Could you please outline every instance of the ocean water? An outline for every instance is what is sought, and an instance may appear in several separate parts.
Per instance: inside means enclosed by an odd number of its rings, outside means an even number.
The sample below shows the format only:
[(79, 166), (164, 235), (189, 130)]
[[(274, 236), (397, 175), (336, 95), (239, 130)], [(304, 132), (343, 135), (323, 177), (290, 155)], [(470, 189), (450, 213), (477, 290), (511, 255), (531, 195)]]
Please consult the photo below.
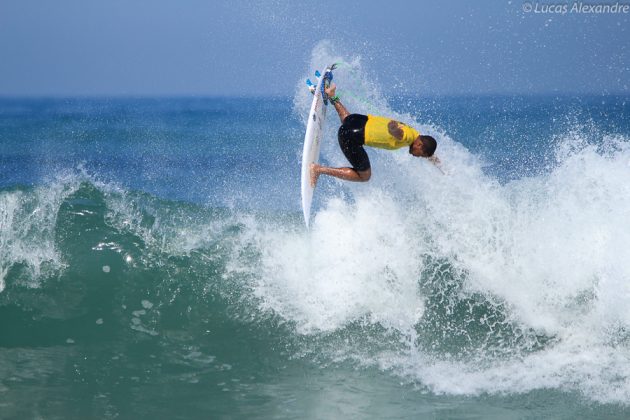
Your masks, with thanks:
[[(311, 231), (304, 229), (300, 208), (299, 177), (303, 129), (311, 98), (300, 79), (292, 93), (283, 98), (108, 98), (0, 99), (0, 418), (84, 419), (89, 418), (498, 418), (629, 418), (630, 410), (630, 97), (553, 95), (541, 97), (423, 97), (380, 92), (375, 75), (358, 58), (340, 56), (324, 44), (314, 50), (303, 76), (334, 61), (343, 63), (335, 74), (341, 96), (351, 111), (393, 116), (435, 136), (445, 175), (403, 151), (369, 150), (374, 175), (368, 184), (351, 184), (323, 177), (316, 191)], [(321, 160), (332, 165), (346, 164), (336, 142), (337, 116), (329, 115)]]

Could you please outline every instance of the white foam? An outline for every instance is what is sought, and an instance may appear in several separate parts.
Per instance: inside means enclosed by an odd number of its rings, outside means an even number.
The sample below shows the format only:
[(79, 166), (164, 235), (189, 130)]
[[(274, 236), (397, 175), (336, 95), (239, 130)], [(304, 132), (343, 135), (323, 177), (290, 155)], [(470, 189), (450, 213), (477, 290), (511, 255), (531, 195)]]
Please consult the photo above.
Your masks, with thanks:
[[(547, 387), (579, 391), (596, 401), (628, 403), (630, 395), (630, 353), (626, 332), (630, 326), (630, 236), (630, 150), (628, 138), (612, 138), (588, 129), (589, 138), (578, 129), (557, 140), (557, 162), (551, 172), (503, 184), (483, 174), (481, 160), (444, 134), (438, 127), (424, 126), (409, 116), (392, 112), (361, 68), (360, 58), (341, 60), (329, 42), (315, 47), (309, 70), (337, 61), (349, 62), (334, 74), (340, 88), (350, 86), (357, 94), (341, 96), (351, 112), (377, 112), (410, 123), (439, 140), (437, 153), (449, 175), (440, 175), (432, 165), (409, 156), (404, 150), (396, 152), (369, 150), (374, 176), (368, 185), (329, 180), (338, 192), (321, 198), (322, 207), (315, 215), (310, 233), (300, 229), (248, 223), (241, 247), (255, 246), (260, 253), (260, 267), (235, 255), (232, 269), (252, 274), (254, 292), (264, 310), (269, 310), (296, 324), (298, 333), (313, 334), (338, 330), (360, 320), (376, 323), (409, 336), (407, 351), (384, 352), (367, 357), (359, 348), (342, 349), (345, 357), (370, 363), (420, 382), (436, 393), (460, 394), (523, 392)], [(513, 348), (498, 358), (480, 348), (477, 356), (455, 360), (425, 353), (414, 342), (415, 327), (422, 317), (426, 300), (418, 287), (425, 255), (444, 260), (463, 276), (460, 299), (476, 294), (501, 305), (506, 324), (550, 338), (550, 342), (532, 352), (526, 340), (512, 342)], [(331, 115), (322, 151), (324, 161), (346, 165), (335, 141), (337, 124)], [(299, 115), (307, 115), (309, 94), (300, 83), (293, 103)]]
[(4, 290), (6, 286), (5, 277), (8, 271), (8, 267), (2, 267), (4, 268), (0, 268), (0, 293)]
[(26, 274), (20, 277), (20, 282), (27, 287), (36, 287), (40, 285), (41, 278), (52, 274), (63, 268), (64, 264), (55, 246), (55, 228), (58, 212), (63, 201), (79, 187), (79, 183), (76, 177), (61, 175), (48, 185), (37, 187), (30, 191), (6, 191), (0, 192), (0, 292), (6, 287), (5, 278), (10, 268), (15, 265), (20, 265), (27, 270)]
[[(401, 216), (392, 200), (384, 193), (375, 200), (381, 200), (381, 205), (375, 209), (373, 201), (361, 198), (352, 207), (338, 199), (331, 201), (328, 207), (319, 213), (312, 228), (311, 235), (274, 233), (269, 232), (264, 236), (262, 266), (264, 276), (254, 291), (263, 301), (265, 306), (272, 309), (297, 322), (302, 331), (323, 330), (334, 330), (348, 323), (366, 316), (385, 325), (403, 329), (413, 328), (423, 310), (423, 298), (416, 293), (419, 268), (417, 256), (421, 255), (423, 246), (415, 241), (411, 232), (406, 230), (404, 220), (397, 220)], [(376, 227), (372, 221), (379, 218), (388, 218), (390, 223)], [(363, 229), (367, 224), (372, 228)]]

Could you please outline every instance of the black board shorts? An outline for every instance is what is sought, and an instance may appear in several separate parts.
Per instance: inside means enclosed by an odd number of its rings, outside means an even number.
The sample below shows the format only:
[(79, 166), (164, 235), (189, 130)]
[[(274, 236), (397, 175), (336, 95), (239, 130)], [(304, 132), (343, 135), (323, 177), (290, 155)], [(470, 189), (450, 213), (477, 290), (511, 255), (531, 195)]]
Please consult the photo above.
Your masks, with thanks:
[(365, 142), (365, 128), (368, 118), (366, 115), (356, 114), (349, 114), (344, 120), (338, 131), (338, 139), (340, 147), (345, 156), (352, 166), (355, 171), (365, 171), (370, 169), (370, 162), (366, 151), (363, 146)]

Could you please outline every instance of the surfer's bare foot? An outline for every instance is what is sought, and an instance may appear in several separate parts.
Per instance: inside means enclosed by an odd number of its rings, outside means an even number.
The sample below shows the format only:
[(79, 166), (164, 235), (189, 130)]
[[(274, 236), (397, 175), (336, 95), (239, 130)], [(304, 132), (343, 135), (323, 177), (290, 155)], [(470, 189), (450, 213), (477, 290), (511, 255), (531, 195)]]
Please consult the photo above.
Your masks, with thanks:
[(310, 184), (312, 188), (315, 188), (318, 178), (320, 174), (319, 171), (320, 165), (319, 165), (315, 163), (311, 163), (310, 168)]

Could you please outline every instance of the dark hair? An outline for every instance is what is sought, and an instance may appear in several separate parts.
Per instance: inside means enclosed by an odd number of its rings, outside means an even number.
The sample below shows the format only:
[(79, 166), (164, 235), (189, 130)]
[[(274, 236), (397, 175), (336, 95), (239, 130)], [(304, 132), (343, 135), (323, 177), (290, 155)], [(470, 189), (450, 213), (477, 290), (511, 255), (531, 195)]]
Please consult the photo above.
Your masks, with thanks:
[(433, 155), (437, 147), (437, 143), (435, 139), (431, 136), (427, 135), (421, 135), (420, 138), (423, 144), (423, 151), (430, 157)]

